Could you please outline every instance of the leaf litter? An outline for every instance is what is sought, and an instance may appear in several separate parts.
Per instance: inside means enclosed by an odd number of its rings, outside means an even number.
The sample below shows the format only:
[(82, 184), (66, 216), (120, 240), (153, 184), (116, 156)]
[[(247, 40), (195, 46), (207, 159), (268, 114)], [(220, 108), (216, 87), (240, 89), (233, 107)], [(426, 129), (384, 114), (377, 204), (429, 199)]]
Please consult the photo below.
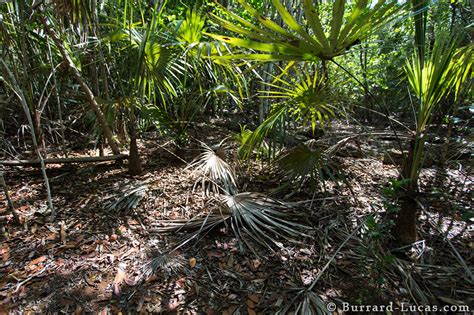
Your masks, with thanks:
[[(434, 179), (439, 171), (433, 167), (422, 172), (423, 187), (422, 204), (429, 205), (422, 210), (422, 235), (424, 242), (411, 257), (397, 257), (378, 243), (365, 224), (357, 234), (351, 234), (370, 214), (380, 220), (388, 214), (384, 210), (383, 184), (397, 175), (397, 166), (383, 164), (379, 156), (352, 157), (346, 152), (341, 162), (352, 192), (346, 186), (330, 185), (316, 195), (311, 189), (299, 188), (286, 200), (284, 194), (252, 200), (251, 194), (264, 195), (280, 184), (269, 169), (254, 161), (246, 171), (244, 190), (256, 192), (239, 194), (229, 187), (242, 187), (242, 178), (230, 178), (226, 187), (231, 193), (222, 199), (228, 208), (242, 212), (233, 222), (225, 222), (219, 203), (210, 203), (208, 196), (213, 193), (218, 198), (223, 191), (216, 186), (203, 195), (194, 189), (200, 182), (205, 190), (207, 183), (181, 161), (171, 158), (172, 147), (155, 149), (160, 138), (147, 137), (140, 145), (144, 160), (145, 175), (131, 178), (125, 168), (108, 163), (78, 167), (74, 170), (59, 168), (51, 169), (55, 203), (60, 210), (55, 222), (49, 222), (41, 211), (44, 207), (41, 179), (34, 168), (23, 168), (20, 172), (12, 171), (8, 175), (12, 197), (24, 222), (21, 227), (8, 224), (2, 225), (0, 277), (0, 308), (7, 311), (34, 312), (157, 313), (161, 312), (247, 314), (317, 311), (328, 301), (384, 301), (457, 304), (473, 301), (472, 250), (467, 223), (448, 214), (449, 206), (462, 207), (468, 198), (468, 188), (456, 189), (468, 175), (452, 170), (445, 174), (447, 179), (437, 192), (433, 188)], [(262, 231), (267, 236), (259, 237), (262, 228), (250, 222), (269, 222), (261, 215), (266, 211), (273, 215), (270, 219), (280, 224), (282, 229), (271, 235), (272, 229)], [(276, 210), (259, 210), (256, 220), (249, 222), (248, 206), (279, 205)], [(189, 228), (202, 232), (204, 219), (213, 226), (179, 248), (183, 240), (189, 237)], [(224, 139), (228, 131), (218, 126), (200, 135), (211, 135), (216, 139)], [(195, 148), (188, 151), (185, 160), (191, 162), (200, 152), (201, 143), (196, 143)], [(239, 235), (233, 229), (236, 224), (248, 222)], [(361, 138), (362, 146), (375, 145)], [(252, 248), (242, 247), (242, 237)], [(353, 193), (358, 202), (347, 198)], [(293, 206), (280, 208), (285, 203)], [(444, 198), (435, 198), (442, 192)], [(57, 176), (67, 172), (69, 176)], [(302, 233), (294, 232), (301, 227)]]

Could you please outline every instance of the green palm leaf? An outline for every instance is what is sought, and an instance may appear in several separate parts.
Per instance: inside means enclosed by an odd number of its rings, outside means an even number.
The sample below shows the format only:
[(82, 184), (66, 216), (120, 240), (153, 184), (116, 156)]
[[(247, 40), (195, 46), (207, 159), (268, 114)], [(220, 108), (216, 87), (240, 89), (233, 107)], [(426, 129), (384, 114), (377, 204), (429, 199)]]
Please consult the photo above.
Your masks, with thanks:
[[(213, 38), (229, 44), (258, 51), (263, 53), (249, 55), (246, 59), (263, 61), (278, 60), (302, 60), (331, 59), (344, 53), (355, 41), (367, 38), (371, 33), (397, 18), (405, 4), (399, 4), (395, 1), (384, 1), (380, 0), (373, 6), (366, 0), (359, 0), (353, 6), (345, 0), (336, 0), (332, 5), (332, 15), (327, 26), (322, 25), (317, 6), (314, 5), (312, 0), (303, 0), (305, 16), (308, 25), (300, 24), (279, 0), (271, 0), (274, 6), (278, 12), (284, 25), (280, 26), (261, 14), (244, 0), (238, 0), (245, 10), (251, 14), (258, 23), (257, 25), (240, 18), (236, 20), (241, 23), (243, 27), (238, 26), (230, 21), (213, 15), (215, 21), (225, 28), (241, 36), (245, 36), (249, 39), (211, 34), (206, 34)], [(227, 56), (224, 58), (242, 58), (242, 54), (237, 56)], [(237, 16), (230, 11), (226, 10), (233, 17)], [(254, 34), (250, 34), (253, 30)]]
[(422, 133), (429, 122), (433, 113), (441, 103), (442, 99), (451, 94), (458, 95), (461, 85), (469, 76), (472, 65), (472, 55), (474, 50), (472, 46), (456, 49), (457, 41), (440, 38), (436, 40), (429, 57), (424, 59), (423, 64), (416, 50), (413, 58), (406, 63), (405, 68), (408, 80), (412, 89), (420, 102), (417, 118), (417, 132)]
[(276, 163), (279, 169), (286, 181), (286, 185), (282, 185), (281, 189), (298, 186), (299, 188), (304, 186), (308, 182), (313, 189), (316, 184), (324, 182), (327, 176), (335, 181), (335, 177), (339, 172), (334, 162), (330, 160), (329, 155), (325, 152), (317, 147), (311, 140), (309, 143), (299, 145), (299, 146), (283, 154), (277, 159)]
[(426, 135), (425, 130), (430, 123), (434, 113), (436, 112), (444, 99), (450, 95), (458, 96), (462, 85), (472, 74), (472, 57), (474, 48), (471, 46), (456, 49), (458, 42), (456, 38), (452, 39), (441, 38), (436, 39), (429, 56), (425, 58), (420, 58), (418, 50), (416, 50), (413, 58), (406, 63), (405, 70), (410, 85), (418, 99), (415, 142), (409, 178), (416, 181), (420, 171), (422, 159), (424, 151), (424, 143)]
[(274, 77), (273, 83), (263, 83), (271, 88), (270, 90), (261, 92), (267, 94), (262, 96), (280, 100), (273, 108), (270, 114), (267, 118), (246, 140), (241, 146), (239, 154), (244, 158), (248, 158), (256, 148), (258, 153), (261, 153), (261, 146), (264, 142), (264, 139), (277, 127), (282, 125), (287, 117), (291, 117), (296, 121), (304, 125), (309, 123), (314, 131), (319, 124), (322, 128), (330, 123), (336, 116), (338, 112), (338, 103), (337, 98), (332, 91), (330, 84), (321, 76), (316, 72), (312, 74), (305, 73), (305, 69), (300, 69), (295, 66), (291, 70), (287, 68), (282, 70), (282, 74), (278, 76)]

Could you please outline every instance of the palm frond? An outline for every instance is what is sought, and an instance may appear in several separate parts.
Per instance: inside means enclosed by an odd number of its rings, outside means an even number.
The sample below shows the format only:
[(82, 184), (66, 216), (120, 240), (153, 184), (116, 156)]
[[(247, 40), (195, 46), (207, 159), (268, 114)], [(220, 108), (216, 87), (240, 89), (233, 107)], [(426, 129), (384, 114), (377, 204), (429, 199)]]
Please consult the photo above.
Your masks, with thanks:
[[(325, 78), (316, 71), (311, 75), (305, 69), (301, 70), (294, 66), (292, 68), (293, 72), (290, 76), (288, 69), (283, 69), (282, 74), (274, 78), (273, 83), (263, 83), (272, 88), (268, 91), (262, 91), (268, 95), (263, 96), (266, 97), (283, 100), (289, 108), (288, 111), (297, 121), (301, 121), (303, 124), (310, 123), (314, 132), (318, 123), (323, 127), (331, 122), (329, 121), (336, 116), (337, 108), (337, 99), (332, 88)], [(288, 77), (288, 81), (283, 78), (284, 74)]]
[(244, 158), (249, 158), (256, 148), (258, 153), (261, 153), (265, 138), (272, 134), (272, 131), (278, 129), (284, 129), (286, 119), (291, 119), (304, 125), (309, 123), (314, 133), (318, 125), (323, 128), (330, 123), (333, 118), (339, 113), (338, 106), (338, 98), (332, 91), (333, 89), (323, 76), (319, 75), (315, 70), (311, 75), (307, 69), (300, 69), (293, 64), (282, 70), (282, 74), (274, 77), (273, 83), (263, 83), (271, 88), (267, 91), (261, 91), (262, 97), (281, 100), (273, 106), (272, 110), (264, 122), (249, 136), (241, 143), (241, 147), (238, 154)]
[(374, 5), (369, 1), (358, 1), (353, 5), (345, 0), (334, 1), (332, 5), (332, 14), (327, 24), (323, 26), (323, 20), (320, 16), (320, 11), (312, 0), (304, 0), (303, 5), (307, 23), (303, 24), (292, 15), (279, 0), (272, 0), (272, 4), (276, 9), (283, 23), (283, 27), (271, 20), (271, 18), (263, 15), (244, 0), (237, 0), (254, 19), (256, 23), (245, 20), (229, 10), (224, 8), (228, 15), (237, 20), (243, 26), (241, 27), (228, 20), (212, 15), (216, 22), (225, 28), (243, 37), (233, 37), (214, 34), (207, 34), (208, 36), (228, 44), (257, 51), (248, 55), (226, 56), (224, 58), (242, 58), (261, 61), (278, 60), (282, 61), (289, 60), (312, 61), (319, 59), (328, 60), (343, 54), (358, 40), (363, 40), (375, 31), (392, 21), (399, 16), (400, 9), (405, 6), (394, 1), (379, 1)]
[(278, 246), (277, 241), (279, 237), (283, 238), (289, 241), (295, 242), (297, 237), (306, 236), (306, 234), (302, 231), (310, 229), (306, 226), (286, 220), (289, 215), (283, 211), (289, 208), (288, 206), (277, 200), (260, 193), (245, 192), (232, 196), (225, 196), (222, 204), (222, 208), (224, 213), (230, 214), (230, 224), (233, 231), (239, 241), (241, 246), (245, 245), (253, 252), (257, 255), (256, 251), (252, 244), (254, 243), (272, 250), (276, 246)]
[(410, 172), (409, 178), (416, 182), (421, 168), (422, 159), (424, 154), (424, 139), (426, 135), (425, 130), (430, 123), (434, 114), (438, 109), (442, 102), (447, 96), (452, 95), (456, 98), (459, 94), (463, 83), (472, 75), (471, 71), (472, 67), (472, 57), (474, 49), (472, 45), (457, 49), (458, 38), (441, 38), (436, 39), (428, 58), (420, 58), (416, 50), (412, 60), (406, 62), (405, 69), (409, 83), (411, 87), (418, 99), (418, 105), (416, 111), (416, 133)]
[(284, 203), (260, 193), (244, 192), (232, 196), (230, 195), (218, 199), (219, 209), (203, 217), (193, 219), (186, 221), (181, 220), (177, 221), (161, 221), (162, 227), (157, 228), (156, 232), (162, 233), (173, 232), (184, 230), (195, 230), (184, 237), (174, 249), (178, 249), (194, 240), (200, 240), (212, 230), (218, 226), (224, 224), (230, 227), (239, 242), (241, 250), (248, 248), (256, 255), (258, 255), (255, 245), (272, 250), (279, 247), (278, 239), (282, 238), (292, 242), (297, 242), (297, 238), (307, 236), (304, 231), (308, 231), (310, 227), (287, 220), (292, 215), (284, 211), (289, 209), (288, 205)]
[(286, 181), (286, 185), (282, 185), (280, 189), (284, 189), (290, 187), (294, 187), (295, 183), (298, 187), (302, 187), (309, 182), (310, 186), (314, 188), (315, 185), (319, 183), (324, 183), (326, 177), (328, 177), (334, 180), (339, 173), (339, 171), (335, 163), (331, 160), (329, 155), (323, 150), (318, 148), (314, 140), (304, 144), (302, 144), (281, 155), (275, 162)]
[[(282, 308), (275, 313), (278, 314), (286, 314), (290, 313), (298, 315), (313, 315), (328, 314), (327, 304), (319, 295), (312, 291), (305, 288), (296, 288), (292, 290), (291, 295), (295, 297)], [(292, 312), (290, 311), (295, 310)]]
[(172, 276), (177, 274), (185, 270), (187, 263), (185, 259), (179, 256), (165, 253), (161, 253), (152, 259), (142, 267), (142, 276), (146, 279), (152, 276), (152, 275), (163, 274), (166, 276)]
[(116, 211), (129, 210), (135, 209), (144, 197), (145, 197), (148, 190), (148, 185), (139, 185), (135, 187), (125, 187), (119, 192), (113, 195), (106, 198), (104, 204), (105, 202), (105, 209), (110, 210)]
[(273, 130), (280, 126), (283, 126), (284, 120), (288, 114), (288, 107), (281, 103), (274, 106), (271, 111), (267, 118), (249, 135), (244, 139), (239, 149), (239, 156), (243, 157), (244, 159), (248, 159), (256, 149), (258, 155), (264, 151), (263, 145), (265, 145), (268, 150), (269, 146), (266, 142), (266, 137), (270, 135)]
[(461, 85), (468, 78), (472, 64), (472, 56), (474, 48), (471, 46), (456, 49), (457, 40), (449, 40), (445, 38), (439, 38), (435, 42), (429, 57), (425, 59), (423, 65), (416, 50), (411, 61), (407, 62), (405, 69), (410, 85), (420, 101), (417, 118), (417, 130), (422, 133), (426, 125), (429, 124), (432, 114), (437, 108), (445, 97), (452, 93), (457, 96)]
[(177, 30), (177, 38), (182, 42), (188, 44), (192, 44), (199, 43), (203, 35), (203, 31), (205, 31), (205, 24), (206, 20), (204, 16), (199, 13), (196, 9), (188, 9), (186, 12), (186, 18), (178, 23)]
[(225, 161), (225, 157), (224, 140), (213, 149), (202, 142), (203, 152), (186, 168), (194, 168), (194, 173), (198, 172), (200, 177), (196, 181), (194, 187), (201, 181), (202, 188), (206, 194), (213, 193), (219, 193), (221, 190), (228, 194), (235, 194), (237, 191), (237, 186), (233, 168)]

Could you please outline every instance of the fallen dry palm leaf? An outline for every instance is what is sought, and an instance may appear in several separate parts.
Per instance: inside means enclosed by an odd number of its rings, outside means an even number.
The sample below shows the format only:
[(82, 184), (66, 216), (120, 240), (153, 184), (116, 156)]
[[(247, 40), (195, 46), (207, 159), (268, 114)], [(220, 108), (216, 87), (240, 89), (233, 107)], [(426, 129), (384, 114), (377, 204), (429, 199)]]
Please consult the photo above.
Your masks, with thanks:
[(143, 267), (142, 272), (144, 279), (147, 279), (154, 275), (156, 275), (160, 273), (166, 276), (176, 275), (177, 274), (185, 269), (188, 263), (185, 259), (177, 255), (173, 255), (168, 253), (160, 253), (153, 258)]
[(303, 231), (311, 229), (309, 227), (286, 220), (289, 214), (284, 212), (289, 206), (277, 200), (260, 193), (245, 192), (232, 196), (224, 196), (223, 211), (231, 214), (230, 219), (231, 228), (242, 246), (244, 244), (256, 254), (251, 241), (269, 249), (273, 249), (277, 244), (277, 238), (283, 238), (294, 243), (297, 237), (307, 236)]
[(237, 186), (233, 169), (225, 160), (225, 156), (223, 140), (219, 144), (212, 148), (203, 143), (202, 142), (203, 152), (185, 169), (194, 168), (193, 174), (198, 172), (200, 177), (195, 182), (193, 190), (199, 182), (201, 182), (202, 188), (206, 195), (210, 193), (218, 193), (222, 191), (228, 194), (235, 194), (237, 191)]
[(288, 314), (293, 307), (295, 311), (290, 313), (294, 314), (311, 315), (327, 314), (327, 309), (326, 304), (319, 295), (312, 291), (308, 289), (304, 288), (296, 288), (290, 291), (294, 298), (282, 308), (275, 314)]
[(106, 198), (105, 201), (105, 208), (108, 210), (120, 211), (125, 210), (131, 210), (137, 207), (140, 202), (145, 196), (148, 190), (148, 186), (143, 184), (133, 187), (127, 186), (119, 189), (121, 190), (113, 195)]
[(195, 231), (188, 235), (174, 248), (177, 249), (196, 239), (198, 240), (202, 238), (214, 228), (222, 224), (230, 225), (231, 228), (239, 242), (241, 249), (245, 246), (257, 255), (254, 245), (259, 245), (272, 250), (278, 246), (278, 239), (282, 238), (292, 242), (296, 242), (298, 237), (307, 236), (303, 231), (308, 231), (310, 228), (301, 224), (287, 220), (291, 213), (285, 212), (289, 207), (284, 203), (260, 193), (244, 192), (232, 196), (228, 195), (218, 200), (219, 206), (219, 210), (209, 214), (204, 217), (196, 218), (186, 221), (160, 221), (163, 226), (153, 230), (160, 233), (184, 230), (193, 230)]
[[(353, 237), (354, 242), (349, 255), (351, 259), (367, 266), (367, 268), (378, 268), (381, 277), (389, 284), (395, 288), (414, 304), (419, 305), (428, 305), (437, 300), (446, 303), (451, 303), (444, 301), (447, 297), (451, 302), (458, 301), (463, 301), (463, 305), (467, 305), (469, 300), (474, 299), (474, 293), (472, 289), (474, 282), (468, 275), (473, 272), (472, 268), (468, 267), (454, 255), (444, 255), (444, 251), (430, 253), (439, 257), (432, 257), (429, 264), (416, 262), (422, 260), (418, 255), (409, 259), (403, 259), (395, 257), (392, 253), (400, 251), (400, 248), (390, 251), (384, 250), (383, 246), (372, 246), (366, 239), (359, 237)], [(414, 249), (415, 244), (405, 247)], [(431, 261), (437, 261), (438, 264), (432, 264)], [(436, 231), (442, 235), (442, 231)], [(430, 237), (434, 237), (431, 233)]]

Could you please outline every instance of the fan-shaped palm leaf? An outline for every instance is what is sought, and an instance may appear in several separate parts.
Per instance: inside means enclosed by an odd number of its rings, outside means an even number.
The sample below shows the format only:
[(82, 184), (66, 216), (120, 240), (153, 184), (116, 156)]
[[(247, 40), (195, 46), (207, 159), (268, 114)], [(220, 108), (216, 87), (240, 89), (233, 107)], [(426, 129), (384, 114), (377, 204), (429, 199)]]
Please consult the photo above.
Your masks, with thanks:
[(283, 27), (260, 13), (244, 0), (238, 0), (245, 10), (252, 15), (259, 24), (254, 24), (225, 9), (230, 16), (239, 22), (241, 26), (213, 15), (217, 23), (227, 29), (245, 38), (241, 38), (210, 34), (208, 36), (229, 44), (262, 52), (247, 54), (229, 55), (221, 58), (240, 58), (264, 61), (291, 60), (304, 60), (309, 61), (319, 59), (331, 59), (344, 53), (353, 43), (366, 38), (372, 33), (396, 18), (402, 6), (395, 1), (386, 1), (380, 0), (375, 4), (366, 0), (357, 0), (354, 5), (345, 0), (335, 0), (332, 5), (332, 15), (328, 25), (324, 25), (319, 13), (318, 4), (314, 4), (313, 0), (303, 0), (306, 23), (301, 25), (279, 0), (272, 0), (273, 5), (278, 12), (283, 22)]
[(179, 256), (163, 253), (157, 255), (142, 267), (142, 274), (145, 279), (157, 274), (165, 274), (166, 276), (170, 276), (175, 275), (182, 271), (186, 269), (186, 265), (187, 261), (183, 258)]
[(243, 243), (256, 254), (256, 249), (252, 246), (252, 242), (272, 250), (277, 243), (277, 238), (281, 237), (293, 242), (297, 237), (306, 235), (303, 231), (309, 229), (306, 226), (286, 220), (288, 214), (282, 211), (288, 208), (284, 203), (260, 193), (243, 192), (233, 196), (225, 196), (223, 202), (223, 212), (230, 214), (230, 224), (234, 233), (243, 246)]
[(186, 19), (179, 22), (177, 28), (177, 38), (182, 42), (188, 44), (192, 44), (199, 43), (202, 37), (205, 30), (205, 17), (200, 14), (196, 9), (188, 9), (186, 12)]
[(418, 109), (417, 126), (418, 131), (422, 132), (431, 119), (432, 113), (440, 104), (443, 98), (452, 93), (457, 96), (461, 85), (469, 76), (472, 65), (472, 55), (474, 50), (472, 46), (456, 49), (456, 41), (451, 41), (441, 38), (436, 40), (429, 58), (425, 59), (422, 65), (417, 51), (415, 53), (411, 61), (408, 61), (405, 68), (410, 85), (420, 101), (420, 105)]
[(145, 197), (148, 190), (148, 186), (141, 184), (142, 185), (121, 188), (119, 192), (109, 197), (105, 201), (105, 208), (109, 210), (117, 211), (124, 210), (130, 210), (136, 208), (143, 198)]
[[(289, 113), (293, 115), (296, 119), (305, 123), (310, 122), (313, 130), (315, 130), (318, 121), (323, 128), (326, 123), (329, 123), (331, 118), (335, 117), (336, 105), (336, 98), (327, 80), (316, 72), (312, 75), (308, 72), (304, 73), (296, 67), (293, 67), (294, 75), (286, 75), (290, 78), (287, 82), (281, 76), (275, 77), (273, 83), (263, 83), (274, 89), (266, 92), (268, 97), (275, 99), (283, 99), (289, 107)], [(281, 74), (288, 74), (288, 70), (284, 69)]]
[[(213, 148), (210, 147), (203, 143), (202, 142), (203, 152), (186, 168), (194, 168), (196, 172), (200, 172), (200, 178), (196, 181), (195, 186), (201, 181), (203, 190), (207, 195), (211, 192), (217, 193), (222, 190), (228, 194), (235, 194), (237, 191), (237, 186), (234, 172), (231, 166), (225, 161), (224, 140)], [(206, 180), (211, 182), (206, 186)]]
[(292, 215), (284, 211), (289, 208), (286, 204), (260, 193), (244, 192), (232, 196), (228, 195), (218, 201), (220, 210), (201, 218), (195, 218), (186, 222), (180, 221), (162, 221), (163, 226), (155, 230), (158, 232), (170, 232), (185, 229), (197, 230), (184, 238), (175, 249), (179, 248), (193, 240), (202, 238), (213, 229), (222, 224), (229, 225), (237, 238), (242, 250), (245, 246), (258, 256), (255, 244), (272, 250), (278, 246), (278, 239), (283, 238), (292, 242), (296, 242), (298, 237), (307, 236), (304, 231), (308, 231), (309, 227), (287, 220)]
[(302, 144), (295, 148), (285, 153), (276, 160), (279, 169), (286, 180), (286, 184), (282, 185), (280, 189), (284, 189), (289, 186), (294, 187), (295, 184), (301, 187), (309, 181), (310, 185), (314, 187), (318, 183), (324, 182), (326, 176), (334, 180), (336, 179), (335, 175), (339, 173), (338, 169), (335, 164), (325, 152), (317, 147), (314, 140), (313, 140), (305, 144)]
[[(301, 288), (294, 288), (289, 292), (293, 298), (290, 302), (284, 305), (281, 309), (276, 312), (277, 315), (290, 313), (297, 315), (313, 315), (328, 314), (327, 307), (327, 303), (316, 293), (303, 287)], [(292, 308), (295, 311), (291, 312)]]
[(425, 128), (430, 122), (435, 111), (439, 108), (441, 101), (451, 94), (457, 97), (462, 84), (468, 79), (471, 74), (472, 65), (473, 47), (471, 46), (456, 49), (457, 44), (457, 40), (439, 38), (435, 42), (430, 54), (429, 58), (424, 58), (422, 62), (416, 50), (413, 59), (407, 62), (405, 69), (410, 85), (419, 101), (417, 109), (416, 124), (416, 133), (412, 164), (410, 172), (410, 179), (416, 181), (420, 169), (424, 148)]
[[(338, 112), (337, 103), (337, 98), (332, 91), (330, 84), (316, 72), (311, 74), (292, 66), (293, 72), (290, 77), (288, 69), (284, 69), (281, 75), (275, 77), (273, 83), (263, 83), (269, 86), (271, 90), (262, 92), (267, 94), (262, 97), (268, 97), (274, 99), (281, 99), (282, 101), (275, 104), (271, 112), (267, 118), (246, 140), (242, 145), (239, 153), (245, 158), (248, 158), (255, 149), (260, 147), (266, 137), (277, 127), (283, 127), (284, 121), (289, 117), (302, 124), (311, 124), (313, 133), (318, 124), (322, 127), (330, 123), (331, 119), (335, 117)], [(285, 75), (289, 77), (288, 80), (283, 79)]]

